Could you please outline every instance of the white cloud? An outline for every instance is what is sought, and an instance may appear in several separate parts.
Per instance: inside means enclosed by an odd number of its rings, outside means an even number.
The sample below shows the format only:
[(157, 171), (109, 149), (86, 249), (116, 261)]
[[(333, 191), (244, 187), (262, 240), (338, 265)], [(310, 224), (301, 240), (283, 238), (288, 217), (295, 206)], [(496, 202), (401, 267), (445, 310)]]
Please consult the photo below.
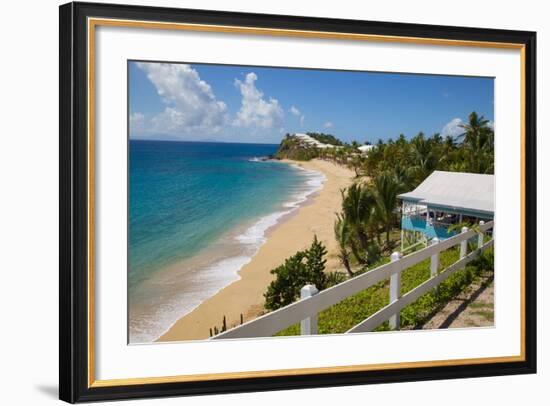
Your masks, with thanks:
[(263, 94), (260, 90), (256, 88), (255, 83), (257, 76), (254, 72), (250, 72), (245, 77), (244, 82), (235, 78), (235, 85), (239, 90), (242, 96), (242, 103), (233, 124), (237, 126), (246, 127), (254, 126), (264, 128), (274, 128), (280, 126), (284, 117), (284, 113), (277, 99), (271, 98), (268, 101), (263, 98)]
[(289, 112), (296, 116), (300, 116), (301, 113), (299, 109), (294, 106), (291, 106), (289, 110)]
[(305, 115), (301, 113), (301, 111), (297, 108), (295, 106), (291, 106), (291, 107), (289, 110), (289, 112), (299, 118), (300, 126), (303, 127), (305, 118)]
[[(441, 131), (441, 135), (445, 137), (446, 136), (451, 136), (455, 138), (459, 136), (464, 133), (464, 128), (460, 127), (466, 123), (462, 119), (458, 118), (454, 118), (449, 122), (445, 125)], [(487, 126), (494, 130), (494, 121), (488, 121)]]
[(329, 121), (328, 121), (324, 123), (324, 128), (331, 128), (333, 127), (333, 123)]
[(464, 133), (464, 129), (459, 126), (463, 125), (463, 121), (459, 118), (454, 118), (449, 122), (445, 125), (441, 131), (441, 136), (445, 137), (448, 136), (455, 138), (460, 135)]
[(166, 105), (165, 110), (147, 119), (141, 114), (130, 118), (130, 125), (133, 121), (136, 126), (141, 123), (143, 131), (162, 134), (183, 135), (211, 134), (219, 131), (227, 121), (227, 105), (222, 101), (217, 100), (210, 85), (201, 79), (197, 71), (188, 65), (184, 64), (138, 63), (138, 67), (146, 72), (148, 78), (156, 88), (158, 94)]

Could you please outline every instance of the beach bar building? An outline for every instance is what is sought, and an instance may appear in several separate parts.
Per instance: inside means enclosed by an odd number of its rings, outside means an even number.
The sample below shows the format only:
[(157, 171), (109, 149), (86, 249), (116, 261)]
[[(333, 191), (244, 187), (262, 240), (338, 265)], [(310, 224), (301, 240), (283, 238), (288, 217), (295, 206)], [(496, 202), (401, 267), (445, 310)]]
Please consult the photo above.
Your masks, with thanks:
[(432, 239), (437, 238), (442, 240), (452, 237), (460, 230), (453, 230), (451, 225), (466, 222), (473, 224), (494, 219), (494, 175), (457, 172), (435, 171), (413, 191), (399, 195), (398, 198), (402, 201), (401, 222), (401, 247), (402, 251), (421, 244), (428, 245)]

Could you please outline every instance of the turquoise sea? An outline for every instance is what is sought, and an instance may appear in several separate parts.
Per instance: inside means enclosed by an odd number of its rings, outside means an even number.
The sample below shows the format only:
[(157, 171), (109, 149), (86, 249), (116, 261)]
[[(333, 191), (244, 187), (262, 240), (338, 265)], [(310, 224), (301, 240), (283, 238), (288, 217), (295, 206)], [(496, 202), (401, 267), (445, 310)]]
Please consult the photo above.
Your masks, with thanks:
[(262, 159), (276, 151), (278, 145), (190, 142), (146, 141), (130, 140), (129, 145), (129, 210), (128, 214), (129, 234), (128, 298), (129, 308), (129, 343), (150, 342), (157, 338), (176, 321), (225, 286), (238, 279), (238, 270), (249, 261), (265, 240), (266, 231), (295, 209), (322, 185), (323, 175), (287, 164)]

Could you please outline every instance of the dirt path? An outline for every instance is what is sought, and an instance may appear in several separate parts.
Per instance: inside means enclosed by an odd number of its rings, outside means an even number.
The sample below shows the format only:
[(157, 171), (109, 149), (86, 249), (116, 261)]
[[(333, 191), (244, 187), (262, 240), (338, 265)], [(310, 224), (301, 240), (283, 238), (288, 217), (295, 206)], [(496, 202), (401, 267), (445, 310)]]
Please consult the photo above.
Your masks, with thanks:
[(465, 291), (448, 303), (427, 322), (420, 328), (424, 329), (453, 328), (476, 327), (494, 326), (494, 291), (493, 274), (490, 273), (483, 276), (479, 282), (473, 284)]

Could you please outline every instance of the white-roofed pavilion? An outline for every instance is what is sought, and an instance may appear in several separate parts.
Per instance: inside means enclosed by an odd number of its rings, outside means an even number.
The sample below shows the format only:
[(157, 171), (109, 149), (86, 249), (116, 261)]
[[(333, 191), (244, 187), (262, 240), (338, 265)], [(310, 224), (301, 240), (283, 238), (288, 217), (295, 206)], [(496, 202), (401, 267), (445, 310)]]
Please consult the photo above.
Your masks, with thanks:
[(494, 175), (457, 172), (435, 171), (416, 188), (412, 191), (398, 196), (402, 201), (402, 213), (401, 224), (403, 249), (405, 243), (417, 244), (419, 239), (426, 244), (430, 240), (436, 237), (440, 240), (448, 238), (455, 234), (457, 230), (448, 230), (451, 225), (463, 222), (471, 223), (493, 219), (494, 215)]

